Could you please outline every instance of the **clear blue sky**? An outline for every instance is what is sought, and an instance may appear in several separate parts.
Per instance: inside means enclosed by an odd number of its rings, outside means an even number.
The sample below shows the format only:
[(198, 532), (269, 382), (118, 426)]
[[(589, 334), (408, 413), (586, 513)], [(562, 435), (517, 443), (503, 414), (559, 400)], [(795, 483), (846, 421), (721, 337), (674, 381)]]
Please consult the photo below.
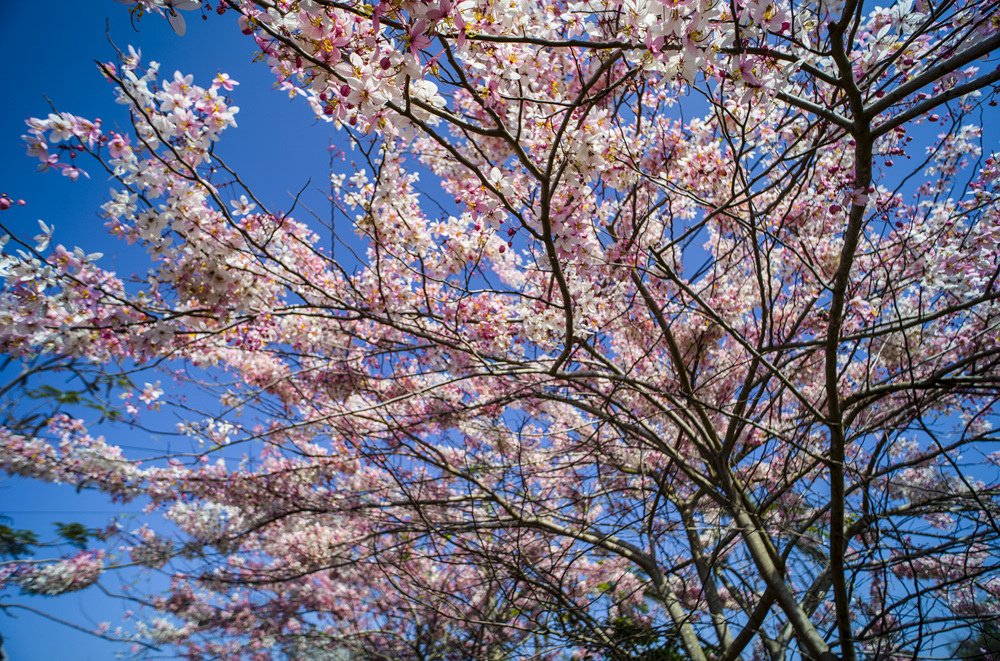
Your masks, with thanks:
[[(232, 16), (219, 17), (212, 13), (204, 23), (196, 13), (187, 13), (188, 34), (178, 38), (160, 17), (148, 16), (133, 30), (126, 7), (111, 0), (51, 0), (47, 2), (15, 2), (0, 0), (0, 43), (6, 44), (8, 60), (0, 69), (0, 191), (27, 201), (27, 207), (9, 209), (1, 219), (16, 232), (34, 234), (39, 217), (56, 227), (56, 241), (106, 253), (102, 265), (127, 273), (134, 264), (124, 246), (105, 237), (99, 211), (112, 185), (96, 166), (86, 167), (93, 179), (74, 183), (55, 173), (36, 173), (37, 160), (27, 157), (20, 137), (25, 131), (24, 119), (50, 112), (49, 100), (60, 110), (91, 118), (101, 117), (106, 126), (127, 126), (123, 108), (115, 103), (111, 86), (98, 74), (93, 61), (115, 59), (105, 31), (123, 50), (129, 43), (142, 49), (144, 61), (158, 60), (165, 75), (178, 68), (206, 86), (217, 71), (225, 71), (242, 83), (232, 95), (240, 109), (237, 129), (230, 129), (220, 144), (221, 152), (273, 209), (289, 208), (291, 196), (312, 177), (312, 189), (325, 187), (328, 174), (327, 141), (334, 131), (328, 126), (315, 123), (305, 104), (274, 91), (272, 75), (262, 63), (252, 64), (253, 42), (239, 33)], [(22, 479), (0, 478), (0, 513), (12, 517), (14, 526), (51, 533), (54, 521), (77, 521), (90, 526), (104, 526), (116, 508), (99, 495)], [(11, 661), (63, 659), (104, 661), (127, 649), (21, 611), (15, 619), (0, 612), (0, 629)], [(14, 601), (44, 609), (60, 617), (91, 627), (101, 621), (120, 622), (127, 606), (91, 589), (53, 599), (15, 597)], [(132, 505), (128, 524), (136, 528), (144, 515)], [(317, 210), (325, 210), (323, 198), (315, 192), (306, 198)]]
[[(122, 108), (114, 103), (111, 86), (95, 71), (94, 60), (111, 60), (115, 56), (105, 34), (106, 21), (112, 38), (122, 49), (131, 44), (142, 49), (144, 60), (159, 60), (166, 75), (178, 68), (206, 84), (217, 71), (225, 71), (242, 83), (232, 95), (242, 110), (237, 117), (239, 128), (227, 131), (220, 145), (221, 152), (273, 209), (287, 208), (293, 194), (312, 178), (312, 190), (325, 186), (328, 173), (327, 142), (334, 130), (315, 122), (304, 103), (291, 101), (273, 89), (273, 77), (263, 64), (252, 64), (253, 43), (239, 33), (232, 17), (211, 16), (204, 23), (197, 14), (187, 13), (188, 35), (178, 38), (161, 18), (149, 16), (134, 31), (126, 7), (111, 0), (66, 0), (30, 1), (0, 0), (0, 43), (6, 44), (8, 60), (0, 70), (0, 190), (29, 203), (4, 213), (2, 220), (16, 231), (33, 234), (39, 217), (56, 227), (56, 241), (106, 253), (104, 265), (128, 273), (135, 264), (122, 246), (105, 237), (99, 211), (111, 185), (95, 166), (88, 168), (94, 178), (74, 183), (54, 173), (35, 173), (37, 161), (26, 156), (20, 136), (25, 132), (24, 119), (50, 112), (47, 98), (59, 109), (92, 118), (101, 117), (107, 126), (126, 125)], [(114, 508), (101, 495), (19, 479), (0, 478), (0, 513), (11, 516), (15, 526), (50, 532), (54, 521), (77, 521), (94, 527), (105, 524)], [(0, 613), (0, 626), (11, 661), (47, 661), (51, 659), (105, 660), (126, 649), (23, 612), (15, 619)], [(54, 599), (17, 599), (83, 625), (121, 621), (126, 606), (92, 589)], [(318, 210), (326, 210), (322, 196), (312, 192), (305, 200)], [(996, 146), (994, 130), (986, 141), (987, 152)], [(137, 526), (142, 516), (134, 506), (129, 509)]]

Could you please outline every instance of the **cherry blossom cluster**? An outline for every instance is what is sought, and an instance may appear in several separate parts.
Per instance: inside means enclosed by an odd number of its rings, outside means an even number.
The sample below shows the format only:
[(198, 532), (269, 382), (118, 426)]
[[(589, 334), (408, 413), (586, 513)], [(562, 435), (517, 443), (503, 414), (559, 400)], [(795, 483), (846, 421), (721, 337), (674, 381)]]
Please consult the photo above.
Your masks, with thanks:
[(16, 582), (25, 593), (50, 596), (81, 590), (93, 584), (100, 576), (104, 568), (104, 556), (102, 551), (82, 551), (71, 558), (48, 564), (27, 568), (22, 567), (14, 576)]

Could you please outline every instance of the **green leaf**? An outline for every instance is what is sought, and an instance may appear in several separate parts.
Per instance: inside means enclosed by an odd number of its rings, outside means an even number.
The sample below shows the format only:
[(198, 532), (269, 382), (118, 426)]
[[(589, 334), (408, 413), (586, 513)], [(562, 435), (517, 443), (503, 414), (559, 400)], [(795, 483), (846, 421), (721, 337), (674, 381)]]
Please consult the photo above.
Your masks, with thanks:
[(8, 557), (15, 558), (31, 554), (31, 547), (38, 544), (38, 540), (37, 536), (33, 531), (15, 529), (7, 525), (0, 524), (0, 557)]
[(56, 525), (57, 534), (77, 548), (84, 549), (90, 538), (97, 538), (98, 532), (90, 529), (79, 523), (67, 523), (57, 522)]

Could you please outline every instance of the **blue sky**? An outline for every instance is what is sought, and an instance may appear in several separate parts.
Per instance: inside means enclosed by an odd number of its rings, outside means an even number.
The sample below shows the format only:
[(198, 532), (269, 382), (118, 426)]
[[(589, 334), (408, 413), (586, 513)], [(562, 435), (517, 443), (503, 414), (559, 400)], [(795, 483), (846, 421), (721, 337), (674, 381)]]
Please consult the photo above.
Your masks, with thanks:
[[(221, 18), (212, 13), (205, 22), (195, 13), (187, 13), (188, 33), (182, 38), (174, 34), (163, 19), (149, 15), (134, 30), (126, 7), (111, 0), (53, 0), (49, 2), (0, 2), (0, 39), (8, 49), (8, 62), (0, 70), (0, 87), (4, 101), (0, 106), (0, 191), (26, 200), (27, 206), (9, 209), (0, 220), (16, 233), (34, 235), (39, 218), (56, 227), (56, 241), (106, 253), (101, 265), (128, 273), (142, 254), (106, 237), (99, 214), (111, 184), (97, 167), (84, 165), (93, 178), (75, 183), (55, 173), (36, 173), (37, 161), (27, 156), (20, 136), (25, 132), (24, 119), (50, 113), (49, 99), (56, 109), (90, 118), (101, 117), (106, 127), (126, 126), (127, 117), (114, 100), (112, 87), (97, 73), (94, 61), (115, 59), (105, 30), (122, 50), (130, 44), (142, 49), (144, 61), (158, 60), (165, 75), (178, 68), (206, 86), (217, 71), (225, 71), (242, 83), (232, 94), (240, 110), (237, 129), (230, 129), (222, 139), (221, 152), (273, 209), (289, 208), (292, 196), (311, 178), (313, 182), (304, 200), (319, 211), (328, 208), (318, 188), (325, 188), (328, 175), (328, 141), (334, 134), (332, 127), (315, 122), (306, 105), (273, 90), (274, 79), (262, 63), (252, 63), (253, 43), (239, 32), (231, 16)], [(104, 526), (113, 512), (125, 511), (126, 526), (137, 527), (144, 517), (139, 504), (118, 508), (101, 495), (17, 478), (0, 478), (0, 513), (11, 517), (14, 526), (50, 534), (56, 521), (77, 521), (89, 526)], [(103, 661), (129, 649), (79, 632), (20, 610), (14, 618), (0, 612), (0, 629), (11, 661), (68, 659)], [(93, 589), (52, 599), (11, 598), (87, 627), (103, 621), (120, 622), (128, 606)]]
[[(126, 7), (111, 0), (51, 0), (44, 2), (0, 1), (0, 38), (8, 49), (8, 61), (0, 70), (0, 191), (26, 200), (28, 205), (5, 212), (0, 219), (17, 233), (33, 235), (39, 218), (56, 227), (56, 241), (107, 253), (102, 265), (127, 273), (135, 269), (142, 254), (106, 237), (99, 213), (111, 185), (96, 167), (84, 165), (94, 178), (73, 183), (55, 173), (36, 173), (37, 160), (27, 157), (20, 137), (25, 131), (25, 118), (50, 113), (49, 99), (57, 109), (92, 118), (101, 117), (106, 127), (125, 126), (124, 109), (114, 103), (112, 88), (97, 72), (93, 60), (111, 60), (115, 56), (105, 31), (123, 50), (129, 44), (142, 49), (144, 60), (159, 60), (166, 75), (178, 68), (205, 85), (219, 71), (225, 71), (242, 83), (232, 95), (240, 109), (237, 128), (226, 132), (220, 145), (221, 152), (272, 209), (288, 208), (293, 195), (312, 180), (303, 201), (322, 212), (327, 204), (316, 188), (325, 188), (328, 174), (327, 142), (335, 133), (329, 125), (316, 123), (305, 104), (274, 91), (274, 79), (264, 65), (252, 63), (254, 45), (239, 32), (232, 17), (219, 18), (212, 13), (204, 23), (197, 14), (187, 13), (188, 34), (177, 37), (160, 17), (148, 16), (134, 30)], [(20, 479), (0, 478), (0, 513), (11, 517), (15, 526), (49, 532), (56, 521), (78, 521), (90, 526), (104, 526), (112, 512), (124, 511), (97, 494)], [(61, 659), (104, 661), (127, 649), (24, 612), (18, 612), (16, 619), (0, 613), (0, 627), (11, 661)], [(54, 599), (15, 599), (85, 626), (121, 621), (127, 605), (91, 589)], [(128, 525), (136, 527), (143, 517), (138, 505), (124, 507)], [(991, 131), (986, 142), (987, 152), (996, 146), (995, 131)]]

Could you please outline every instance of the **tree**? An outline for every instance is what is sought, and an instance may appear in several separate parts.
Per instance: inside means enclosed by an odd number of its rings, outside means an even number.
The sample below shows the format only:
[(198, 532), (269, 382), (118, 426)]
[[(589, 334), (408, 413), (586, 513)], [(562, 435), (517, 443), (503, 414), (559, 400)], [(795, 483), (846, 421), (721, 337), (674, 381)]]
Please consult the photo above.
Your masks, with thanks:
[(961, 659), (971, 659), (984, 660), (995, 658), (1000, 650), (1000, 636), (995, 622), (988, 624), (982, 629), (982, 622), (977, 622), (961, 639), (955, 650), (955, 657)]
[[(169, 572), (170, 592), (147, 597), (153, 615), (134, 634), (146, 643), (179, 645), (192, 657), (399, 658), (929, 658), (955, 649), (950, 633), (1000, 616), (996, 403), (1000, 392), (1000, 165), (980, 144), (997, 93), (1000, 28), (996, 2), (830, 2), (593, 0), (589, 2), (222, 0), (214, 10), (239, 22), (279, 81), (350, 138), (361, 167), (331, 173), (331, 203), (359, 236), (348, 240), (332, 216), (309, 225), (270, 209), (226, 163), (216, 142), (236, 117), (234, 81), (221, 74), (207, 87), (180, 73), (164, 75), (132, 50), (100, 68), (133, 118), (129, 134), (62, 111), (29, 122), (28, 149), (45, 167), (77, 179), (89, 154), (119, 183), (104, 211), (111, 234), (147, 249), (150, 272), (126, 279), (101, 267), (101, 256), (49, 245), (48, 227), (33, 242), (12, 232), (4, 259), (0, 340), (7, 355), (64, 361), (125, 397), (124, 423), (140, 424), (139, 401), (174, 411), (195, 449), (140, 465), (114, 440), (93, 434), (84, 418), (60, 412), (42, 428), (0, 430), (0, 464), (11, 473), (103, 490), (121, 501), (143, 499), (172, 525), (121, 532), (131, 555), (92, 549), (58, 561), (5, 564), (8, 587), (47, 594), (77, 589), (130, 562)], [(198, 3), (140, 0), (133, 15), (162, 14), (177, 28)], [(178, 396), (197, 387), (213, 404), (197, 411)], [(214, 457), (223, 451), (245, 454), (237, 466)], [(138, 388), (140, 370), (166, 372)]]

